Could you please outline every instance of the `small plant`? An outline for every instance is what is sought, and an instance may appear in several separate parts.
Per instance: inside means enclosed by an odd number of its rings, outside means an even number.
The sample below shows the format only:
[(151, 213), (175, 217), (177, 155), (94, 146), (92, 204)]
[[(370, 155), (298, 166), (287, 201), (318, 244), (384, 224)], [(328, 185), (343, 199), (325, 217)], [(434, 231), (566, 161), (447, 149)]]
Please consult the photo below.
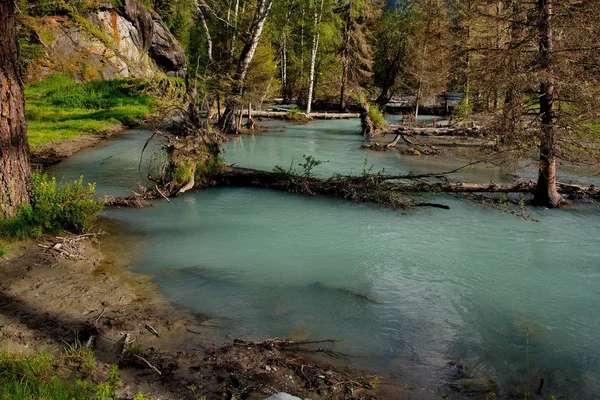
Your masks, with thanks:
[(308, 178), (312, 176), (312, 170), (316, 167), (324, 163), (326, 163), (330, 161), (326, 161), (318, 160), (311, 156), (303, 155), (303, 157), (305, 161), (306, 162), (297, 164), (303, 168), (303, 176)]
[(133, 344), (127, 347), (127, 352), (132, 355), (135, 355), (142, 356), (144, 352), (140, 344), (135, 343), (137, 344)]
[(290, 161), (290, 165), (287, 169), (278, 165), (277, 165), (273, 168), (273, 172), (277, 174), (279, 174), (289, 179), (291, 179), (298, 175), (296, 170), (294, 167), (294, 160)]
[(91, 374), (96, 367), (96, 359), (93, 350), (85, 346), (76, 338), (73, 344), (69, 344), (65, 342), (65, 356), (66, 360), (74, 362), (81, 371), (86, 374)]
[(5, 256), (7, 252), (4, 249), (0, 248), (0, 257), (1, 257)]
[(298, 108), (293, 108), (288, 110), (286, 117), (288, 120), (297, 121), (302, 121), (307, 119), (307, 116)]

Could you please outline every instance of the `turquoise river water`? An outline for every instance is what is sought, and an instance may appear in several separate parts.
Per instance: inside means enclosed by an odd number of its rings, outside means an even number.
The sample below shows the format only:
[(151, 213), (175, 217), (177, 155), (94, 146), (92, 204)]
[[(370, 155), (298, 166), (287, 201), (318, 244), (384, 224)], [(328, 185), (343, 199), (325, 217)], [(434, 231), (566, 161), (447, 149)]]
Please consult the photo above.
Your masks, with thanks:
[[(571, 399), (597, 399), (600, 387), (600, 210), (585, 205), (562, 210), (531, 209), (536, 223), (464, 200), (444, 195), (433, 198), (450, 206), (451, 210), (419, 209), (400, 212), (369, 205), (247, 188), (218, 188), (188, 193), (168, 203), (158, 200), (154, 207), (143, 209), (109, 209), (103, 213), (122, 222), (123, 229), (139, 238), (144, 250), (135, 265), (138, 272), (152, 275), (170, 300), (193, 311), (221, 319), (228, 336), (255, 339), (281, 337), (342, 339), (335, 349), (352, 354), (354, 364), (371, 367), (399, 382), (435, 389), (451, 382), (457, 363), (467, 366), (472, 376), (493, 378), (500, 384), (500, 398), (524, 392), (528, 368), (533, 391), (542, 376), (545, 380), (545, 394), (569, 395)], [(360, 173), (365, 165), (389, 172), (425, 172), (449, 170), (465, 162), (457, 159), (406, 156), (396, 152), (368, 152), (359, 148), (362, 142), (357, 121), (320, 121), (304, 125), (267, 121), (268, 132), (260, 135), (236, 137), (224, 144), (226, 161), (241, 166), (271, 170), (276, 165), (287, 166), (301, 162), (304, 153), (329, 162), (318, 167), (317, 174)], [(81, 175), (97, 183), (98, 194), (123, 195), (137, 189), (139, 153), (150, 131), (134, 130), (63, 161), (52, 170), (60, 179), (71, 180)], [(459, 177), (480, 181), (510, 179), (495, 170), (481, 168), (464, 172)], [(526, 347), (526, 329), (532, 333)]]

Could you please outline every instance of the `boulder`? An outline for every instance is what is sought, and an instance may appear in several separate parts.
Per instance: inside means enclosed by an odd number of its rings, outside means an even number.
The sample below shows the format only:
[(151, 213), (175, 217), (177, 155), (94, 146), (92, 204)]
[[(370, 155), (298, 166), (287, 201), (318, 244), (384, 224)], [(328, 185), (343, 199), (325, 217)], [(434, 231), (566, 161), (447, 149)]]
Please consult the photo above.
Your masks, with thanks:
[(46, 55), (45, 62), (33, 66), (31, 71), (27, 71), (28, 79), (37, 79), (53, 71), (64, 72), (78, 80), (112, 79), (130, 77), (148, 77), (159, 71), (175, 76), (184, 77), (186, 72), (187, 60), (185, 52), (170, 33), (160, 17), (137, 0), (125, 0), (122, 6), (116, 7), (111, 3), (105, 3), (88, 12), (85, 17), (88, 22), (66, 16), (50, 16), (37, 19), (32, 27), (37, 32)]

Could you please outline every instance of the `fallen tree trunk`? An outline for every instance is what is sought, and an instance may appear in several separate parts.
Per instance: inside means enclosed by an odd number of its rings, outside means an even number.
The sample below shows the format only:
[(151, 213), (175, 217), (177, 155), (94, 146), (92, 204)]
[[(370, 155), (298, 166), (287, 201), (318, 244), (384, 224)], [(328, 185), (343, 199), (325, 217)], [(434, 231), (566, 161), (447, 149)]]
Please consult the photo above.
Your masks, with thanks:
[(396, 134), (394, 135), (403, 134), (409, 136), (442, 136), (465, 137), (479, 137), (483, 135), (481, 128), (476, 126), (466, 127), (423, 127), (397, 126), (393, 125), (381, 128), (371, 134), (371, 136), (377, 135)]
[[(327, 179), (293, 174), (286, 172), (276, 172), (236, 167), (229, 167), (214, 175), (210, 185), (223, 186), (264, 188), (314, 196), (318, 195), (349, 200), (357, 202), (371, 202), (391, 208), (430, 207), (449, 209), (448, 205), (424, 201), (408, 194), (447, 193), (531, 193), (535, 190), (535, 182), (495, 183), (496, 182), (482, 183), (450, 182), (446, 178), (447, 173), (413, 175), (384, 175), (374, 174), (355, 176), (335, 175)], [(585, 197), (600, 200), (600, 186), (585, 186), (557, 183), (559, 193), (575, 198)], [(127, 205), (140, 206), (140, 194), (123, 199), (111, 199), (106, 205)], [(144, 193), (144, 199), (163, 197), (154, 188)], [(432, 182), (431, 179), (437, 179), (437, 182)]]
[[(535, 182), (495, 183), (496, 182), (482, 183), (450, 182), (446, 180), (439, 182), (431, 182), (422, 179), (433, 178), (443, 178), (446, 174), (398, 175), (377, 175), (351, 176), (335, 175), (328, 179), (290, 175), (282, 173), (235, 167), (229, 167), (215, 178), (217, 186), (259, 187), (302, 192), (315, 195), (320, 194), (335, 197), (346, 197), (354, 192), (347, 193), (350, 188), (365, 190), (393, 191), (400, 193), (523, 193), (532, 192), (535, 188)], [(600, 198), (600, 187), (594, 185), (585, 186), (557, 183), (560, 194), (588, 196), (592, 198)], [(410, 182), (399, 182), (403, 180), (410, 180)], [(360, 198), (355, 198), (351, 196), (353, 200), (360, 200)]]

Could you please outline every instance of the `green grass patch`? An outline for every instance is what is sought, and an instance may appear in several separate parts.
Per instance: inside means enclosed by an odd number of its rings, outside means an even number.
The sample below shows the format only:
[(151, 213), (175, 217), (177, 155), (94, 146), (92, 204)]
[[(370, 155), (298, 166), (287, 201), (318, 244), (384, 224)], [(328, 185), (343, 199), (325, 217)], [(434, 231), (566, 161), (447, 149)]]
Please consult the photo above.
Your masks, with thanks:
[[(106, 400), (116, 398), (116, 391), (120, 383), (119, 372), (116, 364), (110, 367), (105, 380), (97, 383), (90, 381), (85, 374), (81, 374), (77, 366), (78, 360), (73, 359), (72, 345), (65, 354), (59, 357), (43, 353), (28, 355), (18, 353), (14, 354), (0, 351), (0, 400), (36, 400), (40, 399), (65, 400)], [(93, 351), (86, 348), (87, 353), (94, 357)], [(76, 345), (81, 348), (85, 346)]]
[(368, 116), (373, 124), (374, 128), (380, 128), (384, 126), (385, 124), (385, 120), (384, 116), (382, 112), (376, 105), (370, 105), (372, 104), (368, 105), (368, 110), (367, 112)]
[(98, 131), (114, 125), (124, 124), (128, 125), (147, 116), (151, 113), (155, 100), (144, 94), (145, 85), (141, 81), (131, 80), (115, 80), (81, 83), (71, 80), (67, 75), (56, 73), (39, 82), (27, 85), (25, 91), (27, 101), (26, 108), (26, 115), (28, 122), (28, 135), (30, 145), (35, 149), (46, 143), (75, 138), (80, 135)]

